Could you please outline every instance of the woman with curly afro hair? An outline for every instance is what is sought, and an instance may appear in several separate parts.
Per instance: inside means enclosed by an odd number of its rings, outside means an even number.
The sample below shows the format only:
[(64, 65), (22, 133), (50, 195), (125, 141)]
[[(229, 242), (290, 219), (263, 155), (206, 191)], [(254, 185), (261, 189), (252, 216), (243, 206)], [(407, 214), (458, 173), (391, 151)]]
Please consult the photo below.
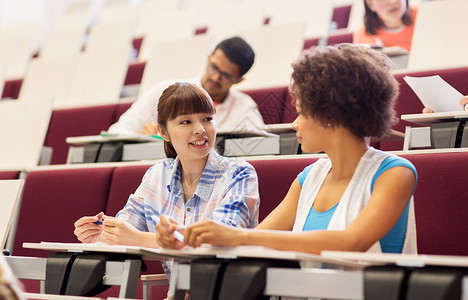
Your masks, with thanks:
[(365, 136), (386, 136), (395, 120), (394, 102), (398, 94), (398, 85), (391, 73), (388, 57), (363, 45), (342, 44), (337, 46), (317, 47), (304, 51), (294, 63), (290, 89), (299, 115), (292, 125), (304, 151), (312, 153), (323, 151), (329, 157), (320, 159), (303, 170), (294, 181), (283, 201), (254, 229), (234, 229), (209, 220), (190, 225), (185, 232), (185, 244), (196, 247), (204, 243), (222, 246), (249, 245), (259, 245), (284, 250), (300, 251), (319, 254), (322, 250), (383, 252), (390, 253), (416, 253), (416, 239), (412, 196), (416, 187), (417, 174), (413, 165), (405, 159), (373, 148), (366, 144)]

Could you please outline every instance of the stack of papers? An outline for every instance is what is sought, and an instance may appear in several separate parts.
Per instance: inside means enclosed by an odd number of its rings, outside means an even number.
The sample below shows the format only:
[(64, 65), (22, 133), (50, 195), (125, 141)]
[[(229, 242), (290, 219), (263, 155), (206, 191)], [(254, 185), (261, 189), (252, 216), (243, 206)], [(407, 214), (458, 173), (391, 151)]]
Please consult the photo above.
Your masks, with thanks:
[(463, 95), (440, 77), (438, 74), (434, 76), (422, 77), (415, 77), (405, 76), (404, 79), (413, 90), (425, 107), (430, 108), (436, 112), (451, 112), (462, 111), (460, 101)]

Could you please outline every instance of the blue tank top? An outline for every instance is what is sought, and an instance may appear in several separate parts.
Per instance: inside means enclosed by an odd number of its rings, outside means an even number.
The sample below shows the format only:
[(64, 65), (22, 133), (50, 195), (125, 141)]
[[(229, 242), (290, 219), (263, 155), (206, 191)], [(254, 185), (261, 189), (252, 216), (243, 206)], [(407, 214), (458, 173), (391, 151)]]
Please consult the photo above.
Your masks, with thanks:
[[(401, 253), (402, 251), (406, 234), (407, 223), (409, 207), (409, 201), (399, 219), (392, 229), (380, 240), (381, 249), (383, 253)], [(326, 230), (331, 219), (338, 205), (338, 203), (325, 212), (317, 212), (312, 206), (304, 225), (303, 231), (314, 230)], [(417, 173), (415, 167), (406, 159), (396, 156), (390, 156), (384, 159), (376, 173), (374, 175), (371, 182), (371, 192), (378, 177), (385, 171), (391, 168), (399, 166), (404, 166), (410, 168), (415, 174), (417, 183)], [(301, 187), (313, 166), (313, 163), (304, 169), (297, 177)]]

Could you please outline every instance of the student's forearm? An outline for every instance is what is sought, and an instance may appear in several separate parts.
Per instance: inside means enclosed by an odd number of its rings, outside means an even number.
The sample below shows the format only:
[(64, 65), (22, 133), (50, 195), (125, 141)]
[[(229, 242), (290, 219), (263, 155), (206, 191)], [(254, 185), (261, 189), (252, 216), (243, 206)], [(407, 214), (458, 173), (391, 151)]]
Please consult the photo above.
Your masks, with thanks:
[(258, 245), (288, 251), (298, 251), (319, 254), (323, 250), (354, 251), (365, 251), (372, 245), (364, 245), (343, 231), (314, 231), (295, 233), (281, 231), (261, 230), (243, 230), (239, 232), (238, 239), (240, 245)]
[(159, 246), (156, 240), (156, 235), (155, 233), (147, 232), (140, 232), (138, 238), (136, 242), (136, 246), (143, 247), (155, 248), (159, 248)]

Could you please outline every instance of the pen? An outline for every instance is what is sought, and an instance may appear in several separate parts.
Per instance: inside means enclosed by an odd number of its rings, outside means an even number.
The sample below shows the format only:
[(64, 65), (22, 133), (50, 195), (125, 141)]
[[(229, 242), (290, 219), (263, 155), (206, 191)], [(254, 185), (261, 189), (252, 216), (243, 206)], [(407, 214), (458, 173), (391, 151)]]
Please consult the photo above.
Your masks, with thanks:
[(173, 234), (174, 234), (174, 236), (179, 242), (183, 243), (184, 241), (184, 235), (180, 232), (177, 230), (175, 230)]
[(151, 135), (149, 136), (157, 139), (162, 140), (164, 139), (160, 136), (158, 135)]
[(101, 225), (103, 224), (103, 219), (99, 219), (98, 221), (93, 222), (94, 224)]
[[(178, 230), (185, 229), (185, 226), (181, 225), (177, 225), (176, 228), (173, 233), (174, 236), (179, 242), (184, 243), (184, 235)], [(157, 218), (157, 222), (159, 223), (160, 221), (159, 217), (155, 217)]]

